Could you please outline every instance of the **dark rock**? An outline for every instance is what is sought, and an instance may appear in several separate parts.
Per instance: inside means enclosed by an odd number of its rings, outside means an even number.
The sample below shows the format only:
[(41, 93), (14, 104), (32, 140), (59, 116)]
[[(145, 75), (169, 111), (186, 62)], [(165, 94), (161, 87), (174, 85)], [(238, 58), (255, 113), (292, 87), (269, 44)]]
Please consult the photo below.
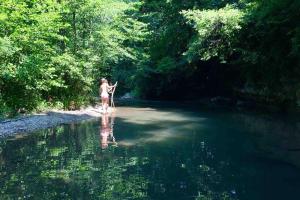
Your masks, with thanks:
[(23, 114), (27, 112), (28, 111), (24, 108), (20, 108), (18, 111), (18, 113)]

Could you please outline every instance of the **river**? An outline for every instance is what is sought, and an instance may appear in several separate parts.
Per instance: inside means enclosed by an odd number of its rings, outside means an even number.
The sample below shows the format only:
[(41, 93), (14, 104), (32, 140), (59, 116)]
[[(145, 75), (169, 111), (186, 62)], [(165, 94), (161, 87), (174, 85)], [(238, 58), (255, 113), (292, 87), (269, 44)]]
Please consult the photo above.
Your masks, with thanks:
[(267, 200), (298, 199), (300, 195), (300, 120), (294, 117), (288, 117), (277, 114), (266, 114), (233, 110), (224, 108), (209, 108), (201, 106), (179, 104), (157, 103), (118, 107), (114, 114), (102, 116), (102, 118), (64, 125), (32, 133), (18, 135), (0, 139), (0, 199), (135, 199), (147, 199), (162, 200), (186, 199), (207, 200), (214, 199)]

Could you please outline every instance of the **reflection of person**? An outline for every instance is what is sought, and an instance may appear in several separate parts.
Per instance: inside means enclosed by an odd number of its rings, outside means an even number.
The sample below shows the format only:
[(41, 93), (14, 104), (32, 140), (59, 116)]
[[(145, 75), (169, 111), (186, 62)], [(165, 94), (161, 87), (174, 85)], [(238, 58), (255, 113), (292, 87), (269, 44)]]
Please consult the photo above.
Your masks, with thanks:
[(101, 125), (101, 146), (103, 149), (107, 147), (108, 145), (108, 137), (110, 132), (109, 123), (109, 119), (107, 114), (103, 114), (102, 116)]
[(108, 92), (114, 87), (110, 86), (109, 85), (106, 79), (104, 78), (101, 79), (101, 84), (99, 90), (100, 95), (102, 104), (103, 113), (107, 113), (109, 105), (109, 96)]
[[(101, 141), (101, 145), (102, 149), (103, 149), (107, 148), (109, 143), (115, 143), (115, 139), (113, 135), (113, 131), (112, 126), (114, 126), (110, 123), (113, 123), (113, 117), (111, 117), (111, 121), (110, 122), (109, 117), (107, 113), (105, 114), (103, 114), (101, 120), (101, 129), (100, 133)], [(111, 139), (112, 141), (109, 140)]]

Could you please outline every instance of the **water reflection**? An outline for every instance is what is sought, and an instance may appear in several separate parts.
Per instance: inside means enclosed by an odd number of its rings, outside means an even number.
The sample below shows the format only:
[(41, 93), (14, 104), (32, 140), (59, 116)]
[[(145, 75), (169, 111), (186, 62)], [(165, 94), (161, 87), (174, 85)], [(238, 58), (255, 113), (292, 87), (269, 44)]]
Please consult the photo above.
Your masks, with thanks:
[[(270, 199), (274, 200), (289, 199), (297, 199), (300, 194), (300, 177), (299, 170), (288, 165), (266, 162), (267, 159), (253, 159), (256, 147), (248, 134), (243, 133), (255, 132), (263, 137), (253, 138), (263, 144), (278, 145), (277, 140), (270, 140), (276, 136), (275, 131), (271, 132), (272, 121), (267, 127), (265, 120), (258, 120), (258, 116), (237, 116), (231, 112), (218, 113), (214, 112), (193, 111), (163, 108), (159, 109), (123, 107), (118, 109), (115, 115), (104, 115), (99, 119), (57, 127), (45, 130), (22, 137), (16, 137), (0, 141), (0, 199), (148, 199), (160, 200), (187, 199), (200, 200), (204, 199), (251, 200)], [(280, 121), (276, 121), (276, 130), (287, 131), (296, 135), (298, 129), (279, 129)], [(258, 151), (257, 156), (266, 157), (265, 151)], [(115, 136), (118, 142), (118, 148), (111, 148), (116, 142)], [(289, 147), (292, 151), (297, 151), (297, 146)]]
[(113, 132), (114, 120), (115, 117), (114, 114), (109, 115), (108, 113), (104, 114), (103, 114), (101, 118), (100, 138), (100, 145), (102, 149), (105, 149), (110, 145), (108, 144), (117, 145)]
[(268, 115), (260, 116), (241, 114), (237, 114), (239, 115), (234, 115), (234, 119), (239, 121), (243, 127), (247, 129), (247, 133), (251, 134), (256, 145), (256, 152), (264, 152), (263, 155), (275, 160), (284, 161), (300, 167), (300, 122), (298, 119), (290, 118), (283, 118), (280, 116), (272, 116)]
[(196, 115), (192, 112), (176, 109), (167, 109), (163, 108), (159, 109), (149, 108), (135, 108), (125, 107), (117, 112), (117, 129), (127, 132), (126, 137), (123, 137), (123, 133), (119, 138), (118, 143), (121, 146), (126, 146), (145, 145), (145, 144), (170, 142), (174, 140), (184, 140), (189, 138), (193, 134), (201, 130), (206, 129), (207, 118), (204, 116), (200, 116)]

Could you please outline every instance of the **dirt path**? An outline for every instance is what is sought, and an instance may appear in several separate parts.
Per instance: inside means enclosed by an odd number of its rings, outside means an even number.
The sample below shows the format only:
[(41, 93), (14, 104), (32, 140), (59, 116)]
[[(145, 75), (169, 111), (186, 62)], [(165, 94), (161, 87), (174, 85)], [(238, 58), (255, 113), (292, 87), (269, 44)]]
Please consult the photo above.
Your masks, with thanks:
[(62, 111), (56, 110), (50, 111), (46, 113), (36, 114), (15, 119), (7, 120), (0, 122), (0, 137), (10, 136), (19, 133), (24, 133), (52, 127), (62, 124), (74, 122), (102, 116), (101, 115), (100, 108), (96, 107), (88, 107), (82, 110), (72, 111)]

